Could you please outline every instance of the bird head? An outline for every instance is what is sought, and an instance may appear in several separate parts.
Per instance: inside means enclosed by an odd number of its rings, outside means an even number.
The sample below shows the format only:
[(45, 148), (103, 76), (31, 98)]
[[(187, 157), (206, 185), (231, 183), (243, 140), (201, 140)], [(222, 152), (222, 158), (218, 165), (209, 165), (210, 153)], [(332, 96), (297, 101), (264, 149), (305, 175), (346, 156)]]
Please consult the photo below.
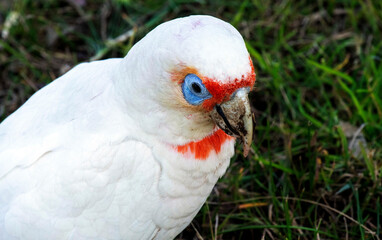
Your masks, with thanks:
[[(133, 47), (123, 61), (122, 81), (120, 90), (125, 95), (126, 105), (129, 111), (133, 111), (137, 121), (147, 133), (156, 136), (167, 143), (176, 146), (182, 146), (191, 142), (197, 142), (207, 138), (217, 132), (220, 139), (231, 136), (240, 139), (244, 145), (244, 154), (247, 154), (252, 140), (253, 124), (253, 116), (251, 112), (248, 97), (248, 93), (253, 87), (255, 80), (254, 68), (243, 39), (237, 30), (229, 24), (216, 18), (208, 16), (192, 16), (173, 20), (162, 24), (149, 33)], [(130, 78), (124, 82), (123, 78)]]

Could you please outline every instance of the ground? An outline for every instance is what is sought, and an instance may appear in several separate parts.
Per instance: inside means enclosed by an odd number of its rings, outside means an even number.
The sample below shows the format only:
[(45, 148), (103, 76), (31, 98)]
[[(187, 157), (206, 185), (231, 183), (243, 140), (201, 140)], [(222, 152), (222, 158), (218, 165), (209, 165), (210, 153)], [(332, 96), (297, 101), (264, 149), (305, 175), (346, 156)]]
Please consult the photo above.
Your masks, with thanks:
[(78, 0), (56, 1), (16, 0), (18, 1), (0, 1), (0, 121), (12, 113), (36, 91), (80, 62), (115, 57), (122, 57), (128, 52), (132, 45), (158, 24), (171, 19), (192, 14), (210, 14), (233, 24), (243, 35), (254, 63), (257, 74), (256, 86), (250, 97), (258, 121), (251, 153), (248, 158), (242, 157), (240, 145), (228, 171), (216, 186), (207, 202), (189, 227), (177, 239), (380, 239), (382, 216), (382, 148), (382, 0), (300, 1), (296, 0), (270, 1), (261, 0), (227, 1), (186, 0), (152, 1), (115, 0), (103, 1)]

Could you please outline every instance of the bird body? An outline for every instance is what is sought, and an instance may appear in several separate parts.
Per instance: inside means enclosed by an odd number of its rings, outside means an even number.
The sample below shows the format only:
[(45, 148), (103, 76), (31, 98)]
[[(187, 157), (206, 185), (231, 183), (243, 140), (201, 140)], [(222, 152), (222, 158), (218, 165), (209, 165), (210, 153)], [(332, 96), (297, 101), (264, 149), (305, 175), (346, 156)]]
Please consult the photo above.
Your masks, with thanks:
[[(0, 239), (172, 239), (188, 225), (200, 209), (217, 181), (225, 172), (234, 153), (235, 138), (240, 135), (229, 136), (225, 132), (235, 131), (224, 116), (215, 121), (210, 119), (217, 103), (223, 105), (232, 98), (254, 84), (254, 74), (253, 67), (240, 34), (230, 25), (213, 17), (203, 16), (193, 16), (171, 21), (159, 26), (133, 47), (124, 59), (112, 59), (80, 64), (36, 93), (21, 107), (0, 125)], [(190, 100), (198, 97), (200, 88), (205, 86), (210, 94), (194, 106)], [(195, 81), (190, 74), (194, 74), (201, 84), (195, 87)], [(190, 79), (190, 92), (184, 84), (185, 79)], [(227, 47), (219, 52), (215, 49)], [(226, 56), (233, 57), (227, 62)], [(204, 43), (207, 39), (213, 43)]]

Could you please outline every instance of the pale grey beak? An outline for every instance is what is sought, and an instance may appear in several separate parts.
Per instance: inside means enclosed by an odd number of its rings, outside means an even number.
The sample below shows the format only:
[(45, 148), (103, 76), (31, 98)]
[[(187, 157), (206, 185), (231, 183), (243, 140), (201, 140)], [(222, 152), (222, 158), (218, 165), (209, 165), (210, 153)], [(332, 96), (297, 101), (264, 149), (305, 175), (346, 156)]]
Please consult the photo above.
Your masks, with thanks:
[(214, 108), (211, 113), (212, 118), (219, 128), (229, 135), (239, 138), (243, 143), (243, 153), (245, 157), (248, 155), (250, 148), (253, 136), (254, 115), (252, 114), (249, 102), (248, 96), (249, 88), (241, 88), (235, 92), (230, 100), (221, 104), (217, 104)]

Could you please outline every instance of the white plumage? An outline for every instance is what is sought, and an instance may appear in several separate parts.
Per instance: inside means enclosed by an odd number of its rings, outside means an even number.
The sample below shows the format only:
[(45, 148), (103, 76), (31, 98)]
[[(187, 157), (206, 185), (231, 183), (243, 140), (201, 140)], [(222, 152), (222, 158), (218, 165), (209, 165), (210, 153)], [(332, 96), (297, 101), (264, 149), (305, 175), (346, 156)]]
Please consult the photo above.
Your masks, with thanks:
[[(216, 123), (224, 130), (224, 123), (211, 117), (215, 105), (231, 101), (235, 88), (243, 89), (254, 82), (253, 68), (242, 37), (231, 25), (215, 18), (207, 16), (192, 16), (171, 21), (160, 25), (134, 46), (124, 59), (113, 59), (81, 64), (36, 93), (21, 107), (0, 125), (0, 239), (172, 239), (188, 225), (204, 203), (216, 182), (224, 173), (234, 152), (234, 138), (219, 133)], [(211, 92), (216, 85), (224, 88), (232, 86), (223, 98), (220, 90), (201, 106), (190, 105), (183, 96), (181, 84), (187, 71), (198, 74)]]

